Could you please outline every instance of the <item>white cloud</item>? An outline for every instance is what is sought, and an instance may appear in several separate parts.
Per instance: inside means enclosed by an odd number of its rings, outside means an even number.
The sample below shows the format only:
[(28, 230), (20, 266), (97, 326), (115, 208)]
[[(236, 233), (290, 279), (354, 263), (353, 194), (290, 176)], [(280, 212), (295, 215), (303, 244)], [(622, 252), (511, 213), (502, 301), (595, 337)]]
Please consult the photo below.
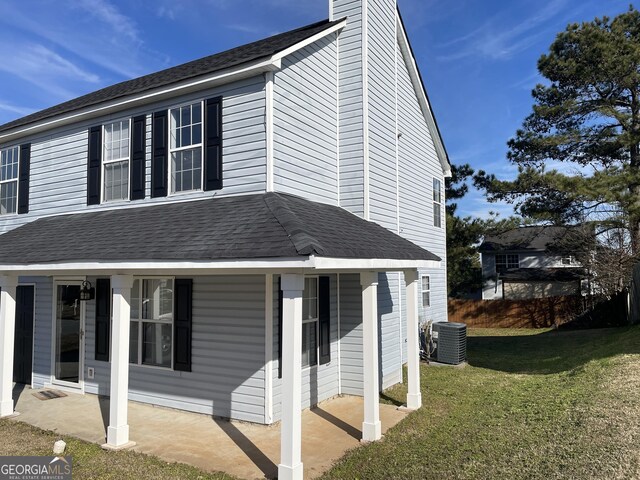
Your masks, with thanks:
[(115, 32), (128, 38), (133, 41), (140, 42), (136, 25), (133, 20), (119, 12), (117, 8), (106, 0), (75, 0), (74, 5), (83, 9), (88, 14), (107, 24)]
[(17, 106), (5, 101), (0, 100), (0, 110), (23, 116), (33, 113), (34, 110), (30, 108)]

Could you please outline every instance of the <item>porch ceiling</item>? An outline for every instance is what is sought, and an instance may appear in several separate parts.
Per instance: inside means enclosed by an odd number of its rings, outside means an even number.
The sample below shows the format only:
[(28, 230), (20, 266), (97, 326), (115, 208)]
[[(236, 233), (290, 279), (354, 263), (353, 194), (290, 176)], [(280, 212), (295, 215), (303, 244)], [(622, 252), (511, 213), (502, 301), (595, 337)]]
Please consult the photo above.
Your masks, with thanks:
[(366, 221), (339, 207), (310, 201), (296, 196), (274, 193), (208, 199), (195, 201), (80, 213), (41, 218), (0, 236), (0, 271), (22, 270), (26, 271), (45, 270), (59, 271), (86, 269), (101, 270), (222, 269), (354, 269), (406, 269), (438, 264), (440, 258), (377, 224)]

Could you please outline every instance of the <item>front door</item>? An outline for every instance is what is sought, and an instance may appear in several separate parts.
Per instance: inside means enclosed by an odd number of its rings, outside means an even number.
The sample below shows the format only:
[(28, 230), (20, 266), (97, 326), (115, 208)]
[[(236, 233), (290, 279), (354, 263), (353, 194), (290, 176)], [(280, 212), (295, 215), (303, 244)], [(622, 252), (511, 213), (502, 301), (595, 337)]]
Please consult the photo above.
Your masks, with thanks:
[(82, 365), (84, 326), (83, 306), (79, 299), (81, 286), (80, 282), (56, 283), (56, 299), (54, 364), (54, 383), (75, 387), (79, 387), (82, 380)]
[(16, 313), (14, 353), (14, 368), (13, 381), (17, 383), (31, 384), (32, 368), (34, 314), (34, 286), (18, 286), (16, 293)]

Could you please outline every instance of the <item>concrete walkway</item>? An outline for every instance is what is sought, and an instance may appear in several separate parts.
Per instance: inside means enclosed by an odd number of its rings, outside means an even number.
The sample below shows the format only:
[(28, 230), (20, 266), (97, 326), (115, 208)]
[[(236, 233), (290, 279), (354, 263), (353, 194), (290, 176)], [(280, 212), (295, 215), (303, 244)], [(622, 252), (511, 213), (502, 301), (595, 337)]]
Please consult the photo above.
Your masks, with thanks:
[[(268, 426), (219, 419), (208, 416), (133, 402), (129, 402), (130, 439), (136, 443), (134, 450), (159, 457), (168, 461), (187, 463), (208, 471), (222, 471), (245, 479), (276, 478), (280, 452), (280, 424)], [(305, 478), (318, 477), (348, 450), (359, 445), (360, 429), (363, 418), (363, 400), (359, 397), (342, 397), (322, 402), (318, 407), (302, 412), (302, 458), (305, 469)], [(66, 397), (42, 401), (31, 395), (37, 391), (26, 387), (21, 392), (18, 384), (15, 390), (17, 416), (14, 420), (100, 444), (104, 443), (109, 409), (109, 398), (69, 393)], [(383, 432), (403, 419), (407, 414), (390, 405), (381, 405), (380, 410)]]

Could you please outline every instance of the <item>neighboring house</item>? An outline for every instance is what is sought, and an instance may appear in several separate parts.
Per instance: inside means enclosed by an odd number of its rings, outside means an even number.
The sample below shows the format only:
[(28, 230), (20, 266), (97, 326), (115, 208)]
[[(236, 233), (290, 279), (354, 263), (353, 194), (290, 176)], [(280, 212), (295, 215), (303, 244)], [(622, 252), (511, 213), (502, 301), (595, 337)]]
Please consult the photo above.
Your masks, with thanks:
[[(481, 256), (483, 284), (482, 299), (522, 299), (555, 296), (580, 295), (584, 289), (583, 285), (587, 276), (585, 270), (576, 259), (576, 232), (578, 227), (532, 226), (511, 229), (500, 234), (486, 237), (479, 248)], [(579, 230), (581, 236), (585, 230)]]
[(0, 287), (0, 416), (12, 415), (11, 378), (38, 388), (50, 386), (111, 397), (107, 445), (116, 449), (130, 445), (126, 399), (257, 423), (283, 422), (280, 478), (303, 478), (300, 451), (300, 410), (339, 394), (365, 396), (364, 440), (380, 439), (378, 391), (401, 381), (403, 364), (408, 363), (408, 408), (421, 406), (418, 365), (418, 317), (447, 321), (443, 182), (451, 168), (394, 0), (335, 0), (330, 3), (330, 19), (147, 76), (117, 84), (0, 126)]

